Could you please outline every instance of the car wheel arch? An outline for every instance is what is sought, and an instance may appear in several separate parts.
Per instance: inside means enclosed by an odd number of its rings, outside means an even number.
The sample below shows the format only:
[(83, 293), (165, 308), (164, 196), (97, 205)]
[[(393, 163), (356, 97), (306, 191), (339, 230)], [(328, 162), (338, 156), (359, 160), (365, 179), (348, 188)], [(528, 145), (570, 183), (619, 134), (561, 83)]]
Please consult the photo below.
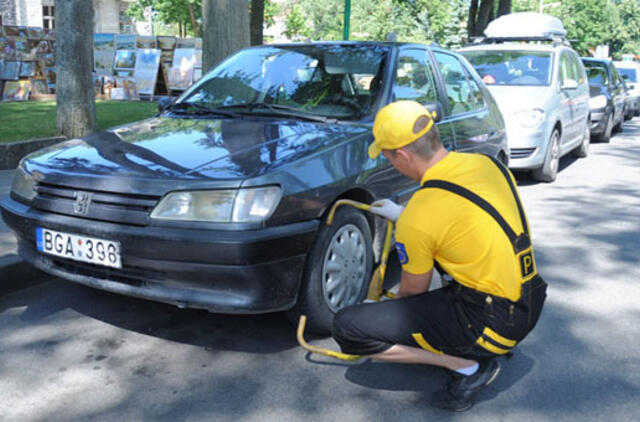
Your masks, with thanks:
[[(334, 204), (339, 200), (343, 199), (347, 199), (369, 204), (376, 198), (373, 193), (362, 187), (355, 187), (341, 193), (332, 200), (324, 210), (320, 216), (321, 221), (325, 221)], [(376, 233), (375, 226), (375, 219), (372, 213), (364, 213), (367, 220), (373, 236), (375, 237)]]

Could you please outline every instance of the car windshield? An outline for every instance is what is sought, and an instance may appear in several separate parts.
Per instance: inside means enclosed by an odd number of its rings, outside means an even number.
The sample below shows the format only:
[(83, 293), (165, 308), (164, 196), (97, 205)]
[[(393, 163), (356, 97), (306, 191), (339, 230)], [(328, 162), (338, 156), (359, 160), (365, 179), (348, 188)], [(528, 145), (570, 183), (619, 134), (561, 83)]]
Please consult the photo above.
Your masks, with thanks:
[(608, 85), (608, 80), (606, 66), (605, 64), (594, 62), (590, 62), (584, 61), (584, 65), (589, 81), (589, 85), (602, 85), (600, 86)]
[(381, 89), (381, 74), (388, 47), (371, 45), (307, 45), (271, 46), (242, 50), (216, 67), (185, 93), (178, 101), (200, 104), (211, 109), (227, 109), (239, 113), (245, 112), (278, 115), (311, 115), (342, 119), (359, 119), (371, 113)]
[(507, 85), (518, 86), (531, 85), (540, 86), (551, 84), (550, 72), (551, 64), (551, 53), (544, 52), (522, 51), (495, 51), (468, 51), (462, 53), (474, 67), (486, 85)]
[(634, 82), (632, 83), (638, 82), (637, 79), (636, 70), (631, 68), (618, 68), (618, 71), (622, 77), (626, 76), (626, 81), (629, 82)]

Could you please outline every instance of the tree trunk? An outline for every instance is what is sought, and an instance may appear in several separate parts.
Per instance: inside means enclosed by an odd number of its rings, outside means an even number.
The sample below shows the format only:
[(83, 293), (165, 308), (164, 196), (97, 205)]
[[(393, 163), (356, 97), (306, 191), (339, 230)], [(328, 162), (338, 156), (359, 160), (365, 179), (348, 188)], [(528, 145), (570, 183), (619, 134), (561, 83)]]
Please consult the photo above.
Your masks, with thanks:
[(192, 3), (190, 3), (188, 7), (189, 9), (189, 14), (193, 31), (194, 35), (195, 38), (200, 37), (198, 24), (195, 15), (194, 8)]
[(265, 0), (251, 0), (250, 28), (251, 45), (262, 45), (263, 41), (264, 11), (264, 4)]
[(470, 39), (475, 36), (475, 28), (477, 16), (478, 4), (478, 0), (471, 0), (469, 8), (468, 29), (468, 35), (469, 39)]
[(92, 77), (93, 65), (93, 36), (94, 14), (92, 2), (84, 0), (57, 0), (55, 4), (56, 38), (57, 96), (57, 128), (59, 133), (68, 138), (81, 137), (92, 133), (95, 129), (95, 102)]
[(499, 17), (511, 13), (512, 1), (513, 0), (499, 0), (498, 11), (497, 16)]
[(493, 0), (481, 0), (480, 6), (474, 28), (475, 36), (483, 36), (485, 30), (488, 24), (492, 19), (494, 4)]
[(249, 23), (248, 2), (244, 0), (203, 0), (203, 67), (202, 71), (205, 73), (225, 58), (240, 49), (249, 46)]

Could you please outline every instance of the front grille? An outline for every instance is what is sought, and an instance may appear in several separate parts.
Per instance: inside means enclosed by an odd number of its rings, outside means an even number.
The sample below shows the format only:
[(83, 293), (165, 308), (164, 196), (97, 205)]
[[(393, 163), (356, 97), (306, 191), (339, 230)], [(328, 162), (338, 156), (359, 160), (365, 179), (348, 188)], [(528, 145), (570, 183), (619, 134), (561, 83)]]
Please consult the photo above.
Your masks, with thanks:
[[(149, 214), (157, 203), (160, 197), (147, 195), (115, 193), (108, 192), (84, 190), (40, 182), (35, 187), (37, 194), (33, 204), (34, 208), (41, 210), (88, 219), (142, 226), (148, 224)], [(91, 202), (79, 213), (75, 203), (80, 191), (91, 193)]]
[(535, 152), (536, 148), (512, 148), (511, 151), (510, 158), (513, 159), (519, 159), (526, 158), (530, 156)]

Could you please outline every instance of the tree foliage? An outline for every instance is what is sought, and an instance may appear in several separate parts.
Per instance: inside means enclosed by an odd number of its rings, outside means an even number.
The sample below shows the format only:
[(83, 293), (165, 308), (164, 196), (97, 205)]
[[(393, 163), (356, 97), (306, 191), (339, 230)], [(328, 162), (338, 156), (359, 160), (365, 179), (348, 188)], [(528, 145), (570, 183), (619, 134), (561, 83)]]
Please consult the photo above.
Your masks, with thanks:
[(178, 24), (183, 30), (180, 36), (185, 36), (188, 34), (198, 37), (201, 32), (202, 18), (202, 0), (137, 0), (131, 3), (127, 11), (128, 14), (135, 19), (140, 20), (144, 19), (144, 11), (151, 6), (154, 14), (154, 20), (167, 24)]

